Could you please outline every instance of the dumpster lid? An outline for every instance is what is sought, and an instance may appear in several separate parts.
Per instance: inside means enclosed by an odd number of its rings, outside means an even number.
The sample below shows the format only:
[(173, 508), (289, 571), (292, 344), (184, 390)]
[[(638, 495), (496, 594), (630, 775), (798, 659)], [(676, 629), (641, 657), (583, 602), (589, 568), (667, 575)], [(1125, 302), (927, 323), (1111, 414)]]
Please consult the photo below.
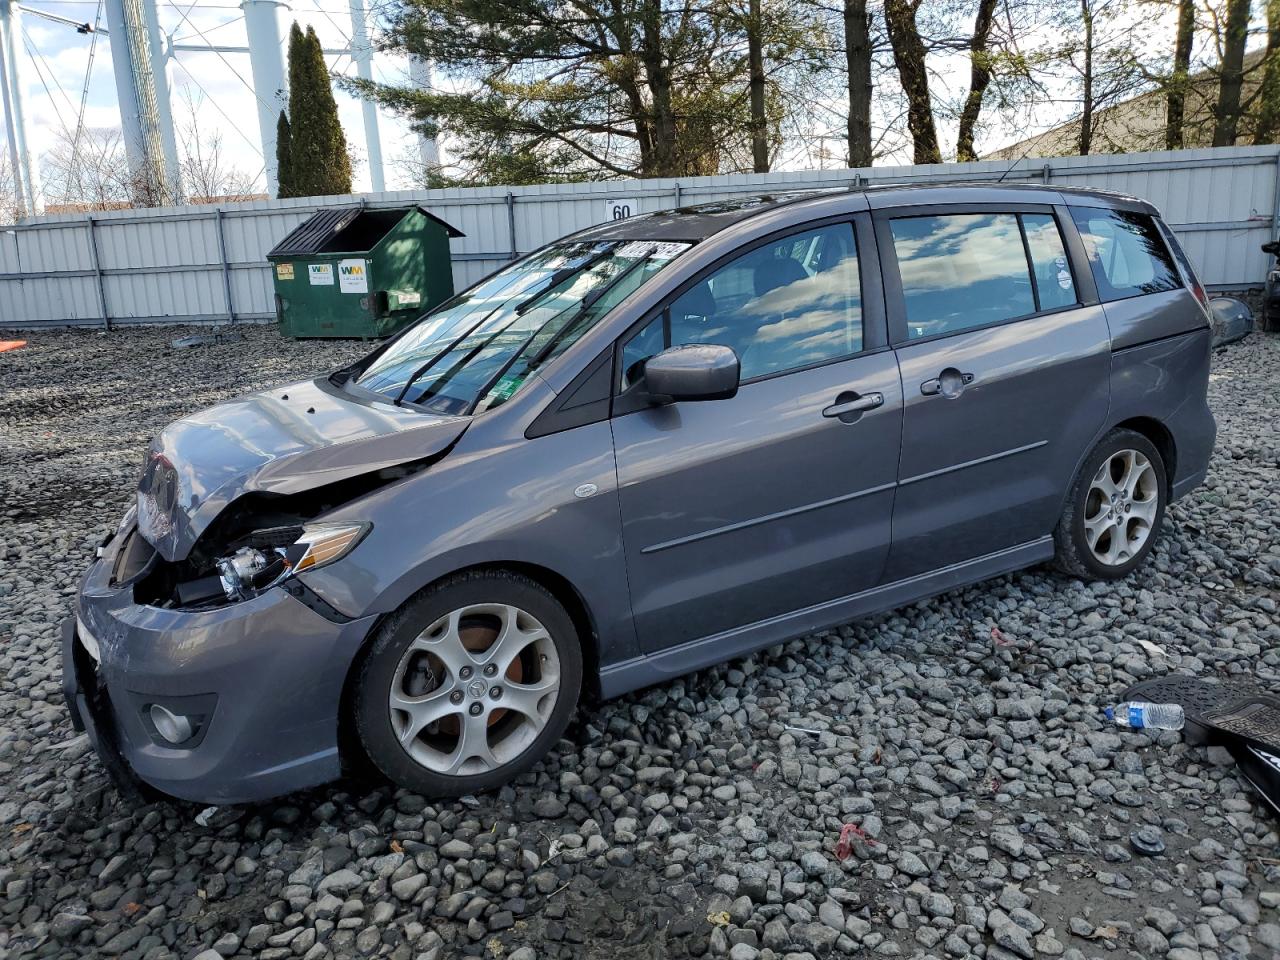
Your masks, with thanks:
[(402, 208), (373, 208), (362, 206), (327, 208), (319, 210), (288, 234), (270, 250), (267, 256), (303, 256), (324, 252), (336, 238), (363, 216), (376, 217), (387, 221), (387, 230), (409, 212), (415, 209), (444, 228), (449, 237), (461, 237), (466, 235), (421, 205), (415, 205)]

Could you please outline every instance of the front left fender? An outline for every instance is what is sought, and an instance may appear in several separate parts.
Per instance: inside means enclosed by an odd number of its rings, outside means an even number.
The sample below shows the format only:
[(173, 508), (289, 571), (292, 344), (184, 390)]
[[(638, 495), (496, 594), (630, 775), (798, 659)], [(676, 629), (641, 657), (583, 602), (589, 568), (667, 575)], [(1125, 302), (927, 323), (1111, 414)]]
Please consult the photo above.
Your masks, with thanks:
[(528, 440), (521, 437), (490, 443), (483, 430), (469, 430), (447, 457), (423, 472), (377, 491), (326, 515), (325, 519), (371, 521), (373, 529), (350, 555), (335, 564), (302, 574), (301, 579), (332, 606), (350, 617), (390, 614), (422, 588), (458, 570), (481, 565), (519, 564), (546, 569), (571, 584), (585, 603), (598, 631), (600, 663), (626, 659), (637, 652), (623, 552), (611, 428), (607, 421)]

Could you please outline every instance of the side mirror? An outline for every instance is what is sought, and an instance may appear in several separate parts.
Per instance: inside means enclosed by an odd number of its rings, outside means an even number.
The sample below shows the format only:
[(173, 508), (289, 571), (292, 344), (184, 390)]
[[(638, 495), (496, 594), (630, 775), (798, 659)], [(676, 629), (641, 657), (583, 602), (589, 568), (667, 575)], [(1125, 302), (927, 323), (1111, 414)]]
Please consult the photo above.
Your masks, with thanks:
[(1263, 252), (1276, 256), (1280, 256), (1280, 240), (1266, 242), (1260, 246)]
[(727, 346), (711, 344), (691, 344), (670, 348), (648, 359), (644, 368), (645, 389), (659, 402), (696, 401), (727, 399), (735, 396), (739, 386), (740, 364), (736, 353)]

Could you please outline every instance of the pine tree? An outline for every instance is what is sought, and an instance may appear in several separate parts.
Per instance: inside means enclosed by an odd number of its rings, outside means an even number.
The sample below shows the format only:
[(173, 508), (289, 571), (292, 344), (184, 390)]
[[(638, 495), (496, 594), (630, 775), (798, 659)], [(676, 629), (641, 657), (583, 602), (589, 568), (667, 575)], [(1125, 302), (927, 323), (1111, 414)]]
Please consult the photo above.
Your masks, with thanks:
[(289, 121), (285, 111), (281, 109), (277, 123), (276, 157), (277, 167), (277, 198), (282, 199), (297, 195), (293, 189), (291, 154), (291, 130)]
[(345, 194), (352, 192), (350, 160), (319, 38), (310, 26), (304, 34), (296, 22), (290, 31), (289, 50), (289, 167), (288, 182), (291, 196), (319, 196)]
[(338, 79), (339, 86), (358, 96), (371, 99), (411, 120), (417, 130), (448, 136), (452, 163), (467, 183), (526, 183), (565, 182), (621, 176), (676, 177), (765, 168), (778, 142), (786, 104), (816, 101), (810, 65), (829, 49), (815, 35), (811, 15), (796, 13), (793, 0), (714, 0), (710, 3), (667, 0), (401, 0), (381, 39), (383, 48), (423, 59), (443, 71), (476, 81), (461, 92), (381, 83), (354, 77)]

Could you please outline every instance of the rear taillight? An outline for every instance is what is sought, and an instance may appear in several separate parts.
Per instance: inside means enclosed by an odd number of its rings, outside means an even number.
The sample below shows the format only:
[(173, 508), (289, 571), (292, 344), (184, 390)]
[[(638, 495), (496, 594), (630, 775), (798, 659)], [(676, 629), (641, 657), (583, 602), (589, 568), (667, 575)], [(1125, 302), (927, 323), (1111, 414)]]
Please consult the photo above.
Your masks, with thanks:
[(1186, 286), (1193, 294), (1203, 309), (1207, 317), (1211, 315), (1207, 292), (1199, 280), (1195, 271), (1173, 232), (1163, 220), (1158, 220), (1161, 232), (1170, 250), (1178, 264)]
[(1188, 284), (1191, 290), (1206, 312), (1209, 310), (1209, 299), (1206, 291), (1197, 278), (1193, 274)]

